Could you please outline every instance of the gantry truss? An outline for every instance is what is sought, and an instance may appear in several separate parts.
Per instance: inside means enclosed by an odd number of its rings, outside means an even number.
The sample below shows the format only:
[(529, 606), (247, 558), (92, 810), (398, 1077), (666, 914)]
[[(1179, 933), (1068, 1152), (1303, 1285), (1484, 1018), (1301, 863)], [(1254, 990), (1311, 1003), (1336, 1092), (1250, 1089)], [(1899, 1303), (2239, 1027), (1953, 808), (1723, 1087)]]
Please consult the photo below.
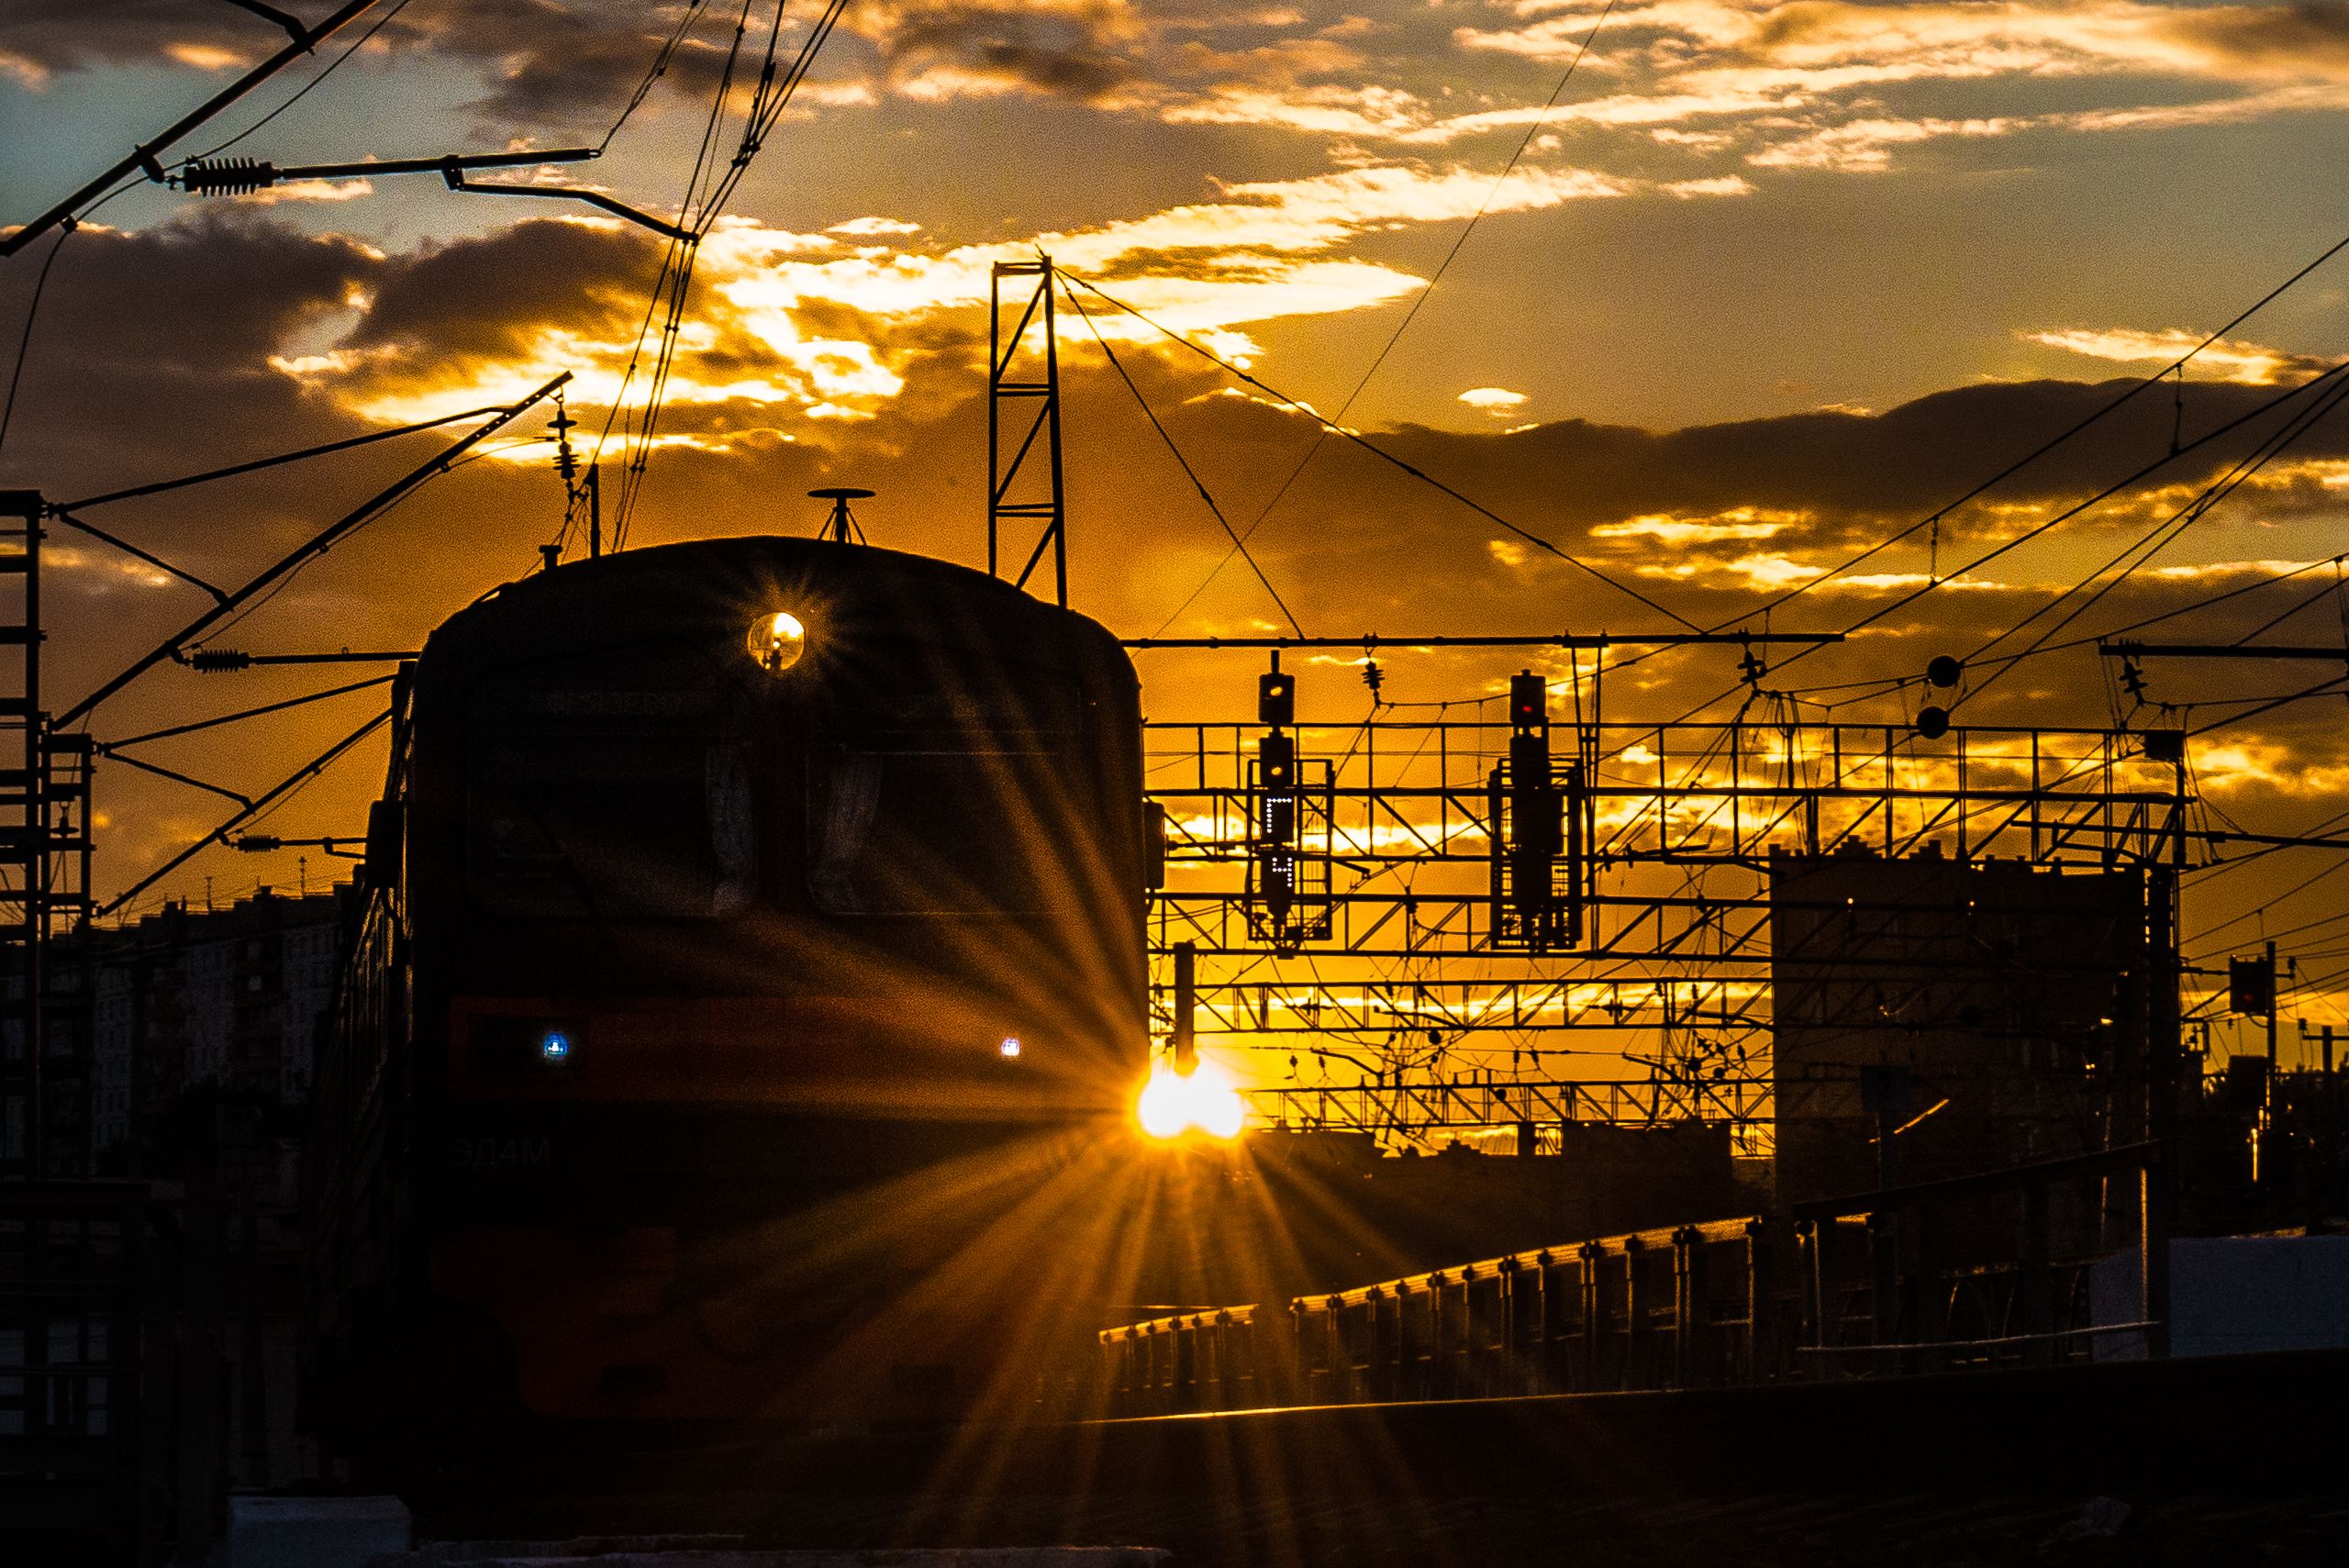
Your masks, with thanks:
[[(1387, 708), (1360, 723), (1294, 728), (1297, 762), (1328, 761), (1327, 818), (1281, 850), (1329, 872), (1320, 940), (1275, 944), (1248, 918), (1266, 817), (1255, 725), (1157, 722), (1148, 728), (1150, 798), (1166, 815), (1167, 872), (1150, 920), (1154, 952), (1190, 946), (1199, 973), (1183, 1004), (1203, 1040), (1353, 1061), (1366, 1086), (1264, 1091), (1259, 1118), (1362, 1127), (1482, 1125), (1526, 1118), (1486, 1098), (1472, 1118), (1446, 1096), (1507, 1052), (1515, 1080), (1536, 1051), (1622, 1053), (1653, 1063), (1653, 1078), (1596, 1092), (1504, 1081), (1504, 1095), (1535, 1094), (1536, 1119), (1660, 1119), (1696, 1114), (1742, 1123), (1765, 1114), (1771, 1014), (1770, 868), (1774, 855), (1937, 855), (1965, 862), (1998, 859), (2084, 873), (2159, 868), (2165, 877), (2188, 863), (2190, 790), (2177, 734), (2071, 728), (1953, 728), (1931, 739), (1911, 727), (1752, 720), (1659, 725), (1558, 720), (1550, 773), (1575, 832), (1559, 832), (1556, 884), (1578, 898), (1573, 942), (1562, 951), (1512, 951), (1508, 936), (1524, 919), (1507, 905), (1491, 839), (1497, 817), (1508, 815), (1513, 717), (1407, 718)], [(1170, 1029), (1177, 1003), (1167, 970), (1153, 998)], [(1853, 907), (1854, 918), (1896, 926), (1899, 910)], [(1586, 1047), (1539, 1042), (1584, 1030)]]

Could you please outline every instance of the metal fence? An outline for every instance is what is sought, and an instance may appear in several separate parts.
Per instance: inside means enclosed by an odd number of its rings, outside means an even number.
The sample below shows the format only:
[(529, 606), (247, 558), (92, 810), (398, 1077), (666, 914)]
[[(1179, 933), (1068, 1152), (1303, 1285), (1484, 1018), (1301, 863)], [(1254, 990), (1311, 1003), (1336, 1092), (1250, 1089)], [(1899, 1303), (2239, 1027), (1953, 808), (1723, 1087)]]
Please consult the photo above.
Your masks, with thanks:
[[(2131, 1178), (2152, 1190), (2153, 1149), (2142, 1145), (1947, 1181), (1794, 1206), (1786, 1214), (1717, 1220), (1598, 1238), (1290, 1300), (1175, 1314), (1102, 1331), (1098, 1338), (1098, 1402), (1114, 1415), (1155, 1415), (1214, 1409), (1735, 1385), (1768, 1382), (1972, 1370), (2086, 1358), (2097, 1334), (2146, 1330), (2160, 1303), (2124, 1325), (2090, 1322), (2086, 1275), (2097, 1254), (2057, 1256), (2049, 1216), (2055, 1190)], [(1943, 1218), (1961, 1209), (2013, 1222), (2004, 1256), (1949, 1264), (1940, 1253)], [(2145, 1254), (2165, 1273), (2166, 1252), (2156, 1227)]]

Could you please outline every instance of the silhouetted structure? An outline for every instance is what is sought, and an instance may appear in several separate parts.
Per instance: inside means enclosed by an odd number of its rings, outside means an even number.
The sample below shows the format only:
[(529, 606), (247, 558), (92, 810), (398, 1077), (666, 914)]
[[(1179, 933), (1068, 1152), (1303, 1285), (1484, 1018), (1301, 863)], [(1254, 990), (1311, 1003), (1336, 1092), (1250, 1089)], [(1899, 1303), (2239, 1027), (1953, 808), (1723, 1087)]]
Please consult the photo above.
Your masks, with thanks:
[(1783, 1203), (2077, 1154), (2141, 1135), (2113, 1121), (2115, 1094), (2143, 1051), (2143, 992), (2147, 962), (2144, 879), (2133, 871), (2077, 874), (2009, 860), (1948, 861), (1932, 844), (1920, 856), (1888, 860), (1857, 848), (1824, 856), (1774, 854), (1769, 862), (1777, 1179)]

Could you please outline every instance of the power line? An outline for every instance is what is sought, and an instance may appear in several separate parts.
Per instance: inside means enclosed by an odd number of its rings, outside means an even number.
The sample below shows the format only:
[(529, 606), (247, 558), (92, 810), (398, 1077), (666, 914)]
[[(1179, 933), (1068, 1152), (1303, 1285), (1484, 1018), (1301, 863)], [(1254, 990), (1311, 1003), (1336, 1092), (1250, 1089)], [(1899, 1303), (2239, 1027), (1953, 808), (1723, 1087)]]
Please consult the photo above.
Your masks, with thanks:
[(1356, 432), (1335, 423), (1202, 345), (1161, 324), (1087, 281), (1055, 266), (1054, 272), (1068, 283), (1085, 289), (1176, 343), (1216, 364), (1228, 374), (1260, 390), (1285, 406), (1317, 420), (1327, 432), (1341, 437), (1552, 555), (1691, 631), (1705, 630), (1637, 589), (1563, 550), (1553, 542), (1525, 528)]
[[(2181, 458), (2225, 436), (2349, 371), (2349, 360), (2344, 360), (2266, 400), (2256, 406), (2175, 449), (2069, 507), (1976, 557), (1947, 576), (1936, 578), (1876, 607), (1844, 628), (1846, 637), (1904, 608), (1935, 590), (2020, 548), (2143, 481)], [(1725, 691), (1705, 700), (1681, 716), (1684, 720), (1730, 694)], [(1809, 656), (1815, 649), (1798, 650), (1781, 663), (1781, 669)]]
[(2133, 552), (2137, 557), (2046, 631), (2032, 645), (1950, 705), (1952, 709), (1972, 699), (2088, 610), (2152, 560), (2237, 489), (2308, 433), (2349, 395), (2349, 378), (2336, 383), (2226, 473), (2204, 488), (2195, 498), (2079, 583), (2009, 629), (1999, 632), (1967, 657), (1977, 657), (2075, 595)]
[(2140, 381), (2071, 426), (1938, 509), (1820, 575), (1794, 587), (1762, 607), (1764, 614), (1784, 605), (1920, 531), (1948, 517), (1950, 514), (2038, 461), (2113, 413), (2172, 373), (2181, 374), (2190, 361), (2349, 246), (2349, 236), (2344, 236), (2162, 370)]
[[(1462, 250), (1504, 184), (1531, 146), (1619, 1), (1609, 0), (1569, 62), (1559, 82), (1505, 165), (1434, 271), (1332, 417), (1341, 423)], [(1320, 450), (1329, 434), (1327, 424), (1318, 428), (1304, 453), (1234, 545), (1237, 551), (1261, 528)], [(1184, 612), (1230, 560), (1232, 551), (1227, 553), (1159, 628), (1161, 632)]]
[(1124, 366), (1079, 299), (1072, 295), (1071, 302), (1152, 425), (1217, 521), (1300, 639), (1307, 635), (1294, 613), (1229, 520)]
[(597, 145), (599, 151), (606, 150), (647, 96), (656, 83), (665, 75), (674, 54), (707, 5), (707, 0), (691, 0), (678, 22), (662, 44), (651, 65)]

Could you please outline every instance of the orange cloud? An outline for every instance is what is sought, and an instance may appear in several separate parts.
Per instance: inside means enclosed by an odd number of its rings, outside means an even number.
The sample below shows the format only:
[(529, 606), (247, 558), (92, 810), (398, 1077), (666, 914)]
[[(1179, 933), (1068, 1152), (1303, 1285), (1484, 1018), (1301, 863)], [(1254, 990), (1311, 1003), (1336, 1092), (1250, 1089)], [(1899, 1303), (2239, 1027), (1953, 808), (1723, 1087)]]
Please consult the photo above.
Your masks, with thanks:
[[(2129, 328), (2071, 328), (2019, 333), (2025, 340), (2091, 358), (2124, 362), (2170, 363), (2200, 345), (2207, 334), (2182, 328), (2146, 330)], [(2202, 348), (2188, 364), (2187, 370), (2247, 385), (2272, 385), (2321, 372), (2330, 361), (2235, 339), (2221, 339)]]

